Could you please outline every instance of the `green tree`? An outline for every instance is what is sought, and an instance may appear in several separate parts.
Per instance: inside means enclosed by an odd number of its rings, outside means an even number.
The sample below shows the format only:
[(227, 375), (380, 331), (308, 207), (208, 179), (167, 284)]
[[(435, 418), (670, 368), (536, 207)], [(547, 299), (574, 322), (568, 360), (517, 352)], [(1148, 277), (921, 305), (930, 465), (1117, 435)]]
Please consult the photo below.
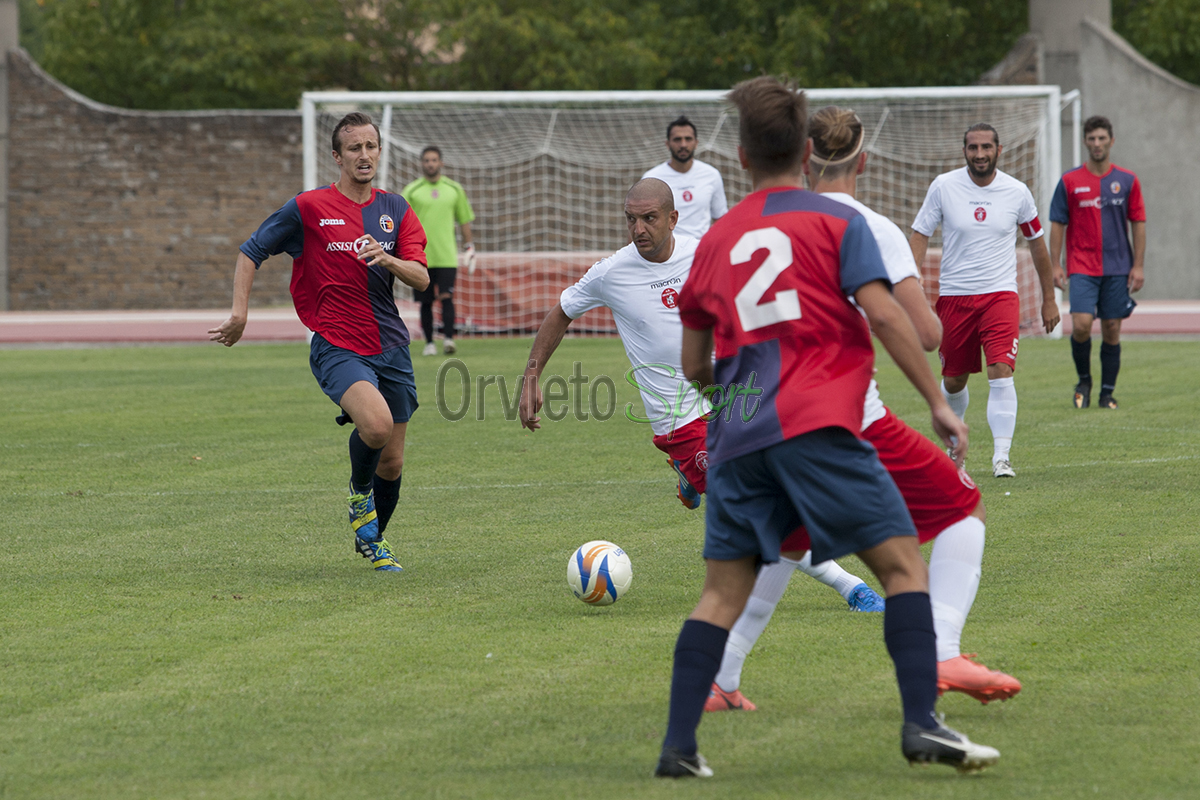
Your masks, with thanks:
[(1114, 0), (1112, 7), (1113, 29), (1130, 42), (1139, 52), (1158, 65), (1177, 76), (1194, 84), (1200, 84), (1200, 0)]

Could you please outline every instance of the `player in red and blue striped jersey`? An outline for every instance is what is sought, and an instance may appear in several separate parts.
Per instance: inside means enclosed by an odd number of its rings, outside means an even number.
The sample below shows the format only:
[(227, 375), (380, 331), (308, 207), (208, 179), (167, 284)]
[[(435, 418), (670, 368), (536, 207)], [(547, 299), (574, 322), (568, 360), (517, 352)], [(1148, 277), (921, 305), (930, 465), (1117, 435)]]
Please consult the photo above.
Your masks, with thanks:
[(1072, 324), (1072, 352), (1079, 380), (1074, 392), (1074, 404), (1078, 409), (1089, 406), (1092, 383), (1090, 360), (1092, 321), (1098, 316), (1102, 323), (1100, 406), (1113, 410), (1119, 406), (1112, 396), (1120, 366), (1120, 333), (1122, 320), (1130, 315), (1136, 304), (1129, 295), (1141, 289), (1144, 282), (1145, 208), (1137, 175), (1112, 163), (1109, 156), (1114, 140), (1111, 121), (1101, 116), (1093, 116), (1084, 123), (1084, 135), (1089, 154), (1088, 162), (1062, 175), (1052, 199), (1050, 249), (1055, 285), (1062, 289), (1065, 277), (1060, 263), (1065, 233)]
[(249, 296), (257, 268), (270, 256), (286, 252), (294, 258), (290, 287), (298, 317), (313, 333), (309, 364), (323, 391), (342, 409), (338, 424), (354, 423), (349, 443), (351, 467), (349, 507), (356, 551), (370, 560), (376, 571), (402, 571), (383, 534), (397, 503), (402, 474), (406, 425), (418, 405), (408, 345), (410, 338), (392, 297), (394, 279), (421, 290), (429, 284), (424, 252), (426, 235), (404, 198), (371, 187), (380, 154), (380, 132), (367, 115), (352, 112), (335, 125), (331, 145), (341, 174), (337, 183), (299, 194), (270, 216), (241, 247), (235, 271), (232, 314), (222, 325), (209, 331), (210, 339), (230, 347), (241, 338), (247, 321)]
[(931, 406), (935, 431), (947, 444), (954, 435), (957, 458), (965, 455), (967, 428), (942, 397), (907, 314), (892, 297), (887, 272), (865, 218), (850, 207), (801, 189), (803, 165), (811, 153), (804, 96), (765, 76), (739, 84), (728, 96), (739, 112), (739, 158), (750, 172), (755, 191), (715, 223), (700, 244), (678, 302), (683, 327), (681, 361), (686, 377), (707, 387), (717, 410), (708, 427), (709, 466), (705, 548), (706, 578), (700, 601), (683, 626), (676, 643), (668, 725), (655, 775), (666, 777), (710, 776), (712, 772), (698, 753), (695, 734), (732, 625), (740, 615), (754, 586), (756, 563), (778, 561), (782, 539), (802, 523), (808, 528), (814, 563), (855, 552), (878, 576), (887, 594), (883, 636), (896, 669), (904, 711), (902, 751), (910, 761), (934, 761), (972, 770), (995, 762), (1000, 754), (942, 725), (933, 714), (937, 696), (936, 650), (927, 572), (904, 501), (872, 447), (858, 438), (874, 356), (867, 324), (848, 298), (855, 298), (881, 342)]

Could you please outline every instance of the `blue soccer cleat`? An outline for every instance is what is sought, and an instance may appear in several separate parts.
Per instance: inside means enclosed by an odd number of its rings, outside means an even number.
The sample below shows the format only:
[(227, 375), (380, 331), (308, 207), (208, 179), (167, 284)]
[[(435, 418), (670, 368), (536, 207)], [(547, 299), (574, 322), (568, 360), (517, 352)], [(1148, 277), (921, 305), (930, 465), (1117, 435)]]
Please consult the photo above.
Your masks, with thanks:
[(365, 494), (356, 493), (352, 483), (348, 499), (349, 509), (349, 520), (356, 537), (365, 541), (375, 541), (381, 539), (372, 489)]
[(690, 510), (694, 510), (700, 507), (701, 501), (701, 493), (693, 487), (683, 473), (680, 466), (680, 461), (675, 459), (668, 459), (669, 464), (677, 474), (679, 479), (678, 488), (678, 496), (684, 506)]
[(850, 609), (857, 612), (883, 612), (885, 608), (885, 600), (865, 583), (861, 583), (854, 587), (848, 602)]
[(373, 567), (376, 571), (395, 572), (402, 572), (403, 569), (396, 560), (389, 544), (382, 538), (376, 541), (368, 541), (356, 536), (355, 541), (355, 549), (364, 557), (371, 561)]

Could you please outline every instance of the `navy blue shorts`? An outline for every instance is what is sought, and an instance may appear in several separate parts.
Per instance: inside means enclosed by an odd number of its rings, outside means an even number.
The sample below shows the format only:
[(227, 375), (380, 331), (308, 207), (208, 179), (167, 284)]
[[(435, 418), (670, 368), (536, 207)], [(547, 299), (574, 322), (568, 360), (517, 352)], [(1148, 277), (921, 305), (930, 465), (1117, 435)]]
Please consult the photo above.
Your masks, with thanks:
[(1128, 292), (1128, 275), (1093, 276), (1078, 274), (1071, 274), (1069, 281), (1070, 313), (1089, 314), (1100, 319), (1124, 319), (1130, 316), (1136, 304)]
[(417, 396), (409, 347), (405, 345), (388, 350), (379, 355), (364, 356), (331, 344), (319, 334), (314, 333), (310, 348), (310, 365), (313, 373), (325, 394), (337, 405), (348, 388), (356, 382), (367, 381), (377, 388), (386, 400), (396, 423), (406, 423), (418, 407)]
[(812, 561), (816, 563), (865, 550), (896, 536), (916, 536), (916, 531), (901, 494), (880, 461), (874, 448), (842, 428), (830, 427), (804, 434), (762, 450), (710, 467), (707, 478), (706, 538), (703, 556), (707, 559), (731, 560), (758, 555), (765, 563), (778, 561), (781, 541), (800, 525), (807, 527), (811, 541)]

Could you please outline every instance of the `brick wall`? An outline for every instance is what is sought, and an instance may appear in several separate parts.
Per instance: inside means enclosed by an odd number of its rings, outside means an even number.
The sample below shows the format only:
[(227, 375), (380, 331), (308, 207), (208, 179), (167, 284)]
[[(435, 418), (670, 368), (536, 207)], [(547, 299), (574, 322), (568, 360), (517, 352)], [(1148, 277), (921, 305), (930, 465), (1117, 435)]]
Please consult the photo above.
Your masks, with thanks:
[[(117, 109), (92, 102), (47, 76), (22, 50), (8, 53), (10, 125), (9, 173), (9, 294), (11, 310), (222, 308), (229, 306), (237, 248), (263, 219), (302, 189), (301, 119), (297, 111), (142, 112)], [(252, 306), (289, 304), (290, 257), (274, 257), (259, 271), (252, 296)]]

